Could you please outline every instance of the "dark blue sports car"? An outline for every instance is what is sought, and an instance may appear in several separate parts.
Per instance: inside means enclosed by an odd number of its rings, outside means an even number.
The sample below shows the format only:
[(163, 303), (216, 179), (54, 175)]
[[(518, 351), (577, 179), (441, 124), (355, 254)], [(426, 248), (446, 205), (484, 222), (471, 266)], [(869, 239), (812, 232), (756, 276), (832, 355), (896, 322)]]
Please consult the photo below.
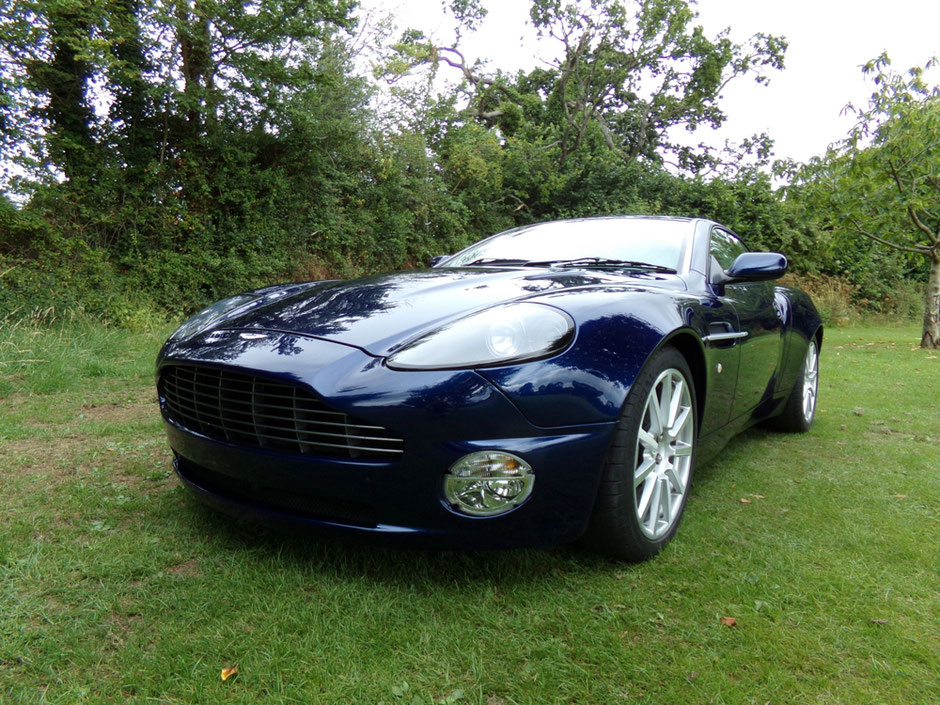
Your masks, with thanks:
[(674, 535), (685, 505), (695, 462), (715, 454), (732, 435), (760, 421), (790, 432), (808, 431), (815, 413), (822, 325), (812, 302), (804, 292), (772, 283), (786, 271), (786, 259), (780, 254), (750, 251), (730, 230), (707, 220), (660, 217), (609, 217), (540, 223), (496, 235), (422, 269), (344, 281), (309, 282), (258, 289), (216, 303), (182, 325), (165, 344), (156, 364), (159, 399), (180, 480), (206, 502), (246, 515), (301, 523), (340, 535), (372, 536), (403, 544), (441, 547), (492, 548), (557, 544), (583, 538), (588, 547), (637, 561), (657, 553)]

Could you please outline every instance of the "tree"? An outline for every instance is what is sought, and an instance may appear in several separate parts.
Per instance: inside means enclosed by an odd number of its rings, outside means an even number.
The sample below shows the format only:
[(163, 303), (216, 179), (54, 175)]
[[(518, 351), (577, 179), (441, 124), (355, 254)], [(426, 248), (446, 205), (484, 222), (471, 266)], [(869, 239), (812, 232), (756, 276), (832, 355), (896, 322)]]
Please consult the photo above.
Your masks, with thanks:
[[(102, 9), (99, 5), (73, 0), (0, 0), (0, 85), (6, 94), (0, 104), (0, 123), (4, 128), (3, 149), (26, 156), (29, 163), (49, 162), (68, 179), (80, 177), (90, 172), (94, 159), (93, 108), (86, 92), (95, 72), (94, 58), (98, 51), (95, 38), (95, 29), (102, 19)], [(23, 138), (33, 141), (30, 149), (20, 149)]]
[(928, 268), (921, 347), (940, 348), (940, 87), (926, 83), (924, 71), (938, 65), (937, 59), (931, 59), (924, 68), (916, 67), (903, 74), (891, 70), (888, 55), (882, 55), (863, 66), (863, 72), (872, 78), (874, 89), (866, 108), (847, 107), (859, 119), (846, 138), (830, 149), (824, 157), (811, 160), (797, 176), (805, 197), (815, 200), (831, 213), (835, 228), (925, 261)]
[(520, 118), (538, 124), (548, 144), (555, 148), (555, 165), (562, 166), (572, 155), (597, 139), (626, 161), (662, 161), (666, 155), (676, 155), (684, 167), (701, 168), (703, 160), (702, 150), (691, 150), (671, 141), (669, 131), (680, 127), (692, 131), (701, 126), (718, 127), (726, 118), (718, 104), (722, 89), (733, 79), (750, 74), (760, 83), (767, 82), (767, 70), (782, 69), (786, 43), (782, 38), (758, 33), (745, 44), (732, 43), (727, 29), (710, 38), (694, 22), (697, 16), (687, 0), (531, 0), (530, 17), (538, 35), (555, 41), (559, 50), (548, 66), (513, 78), (500, 73), (485, 74), (479, 64), (469, 64), (458, 48), (436, 46), (417, 32), (407, 33), (398, 47), (400, 61), (390, 64), (399, 71), (424, 64), (450, 66), (460, 70), (468, 100), (465, 116), (509, 132), (517, 128)]

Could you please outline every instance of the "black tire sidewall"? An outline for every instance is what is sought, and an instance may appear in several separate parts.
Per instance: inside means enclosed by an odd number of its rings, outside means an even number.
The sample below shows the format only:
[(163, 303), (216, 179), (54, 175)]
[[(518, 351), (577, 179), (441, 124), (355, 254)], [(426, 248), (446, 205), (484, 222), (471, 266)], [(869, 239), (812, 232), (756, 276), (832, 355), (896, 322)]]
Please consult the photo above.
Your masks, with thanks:
[[(807, 433), (813, 425), (818, 408), (819, 386), (819, 359), (820, 347), (817, 339), (813, 336), (807, 343), (807, 348), (804, 352), (800, 370), (790, 395), (783, 410), (779, 415), (770, 419), (769, 424), (772, 429), (786, 433)], [(810, 345), (816, 345), (816, 359), (817, 381), (812, 418), (807, 419), (803, 412), (803, 387), (806, 376), (806, 355)]]
[[(643, 560), (657, 554), (676, 534), (689, 494), (688, 486), (693, 480), (697, 437), (698, 412), (694, 381), (686, 358), (675, 348), (666, 345), (653, 353), (635, 380), (624, 404), (608, 450), (595, 508), (588, 531), (585, 536), (588, 545), (604, 553), (629, 560)], [(662, 372), (672, 367), (683, 375), (691, 397), (694, 430), (688, 484), (678, 510), (678, 516), (666, 534), (653, 541), (643, 533), (636, 515), (634, 477), (637, 439), (646, 402), (655, 381)]]

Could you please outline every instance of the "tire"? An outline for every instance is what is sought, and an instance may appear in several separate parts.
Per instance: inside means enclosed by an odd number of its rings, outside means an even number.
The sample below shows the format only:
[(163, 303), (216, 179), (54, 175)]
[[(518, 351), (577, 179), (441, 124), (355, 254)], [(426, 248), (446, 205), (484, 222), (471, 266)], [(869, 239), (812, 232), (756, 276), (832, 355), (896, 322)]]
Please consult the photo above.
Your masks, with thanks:
[[(655, 555), (674, 537), (685, 506), (693, 473), (697, 428), (697, 411), (693, 378), (684, 356), (677, 349), (667, 346), (655, 352), (634, 381), (622, 410), (607, 457), (593, 513), (582, 543), (589, 549), (620, 559), (639, 562)], [(665, 416), (665, 425), (660, 419), (661, 407)]]
[(800, 372), (792, 391), (780, 415), (769, 419), (767, 425), (774, 430), (787, 433), (805, 433), (810, 429), (815, 417), (818, 394), (819, 351), (817, 340), (814, 336), (810, 339)]

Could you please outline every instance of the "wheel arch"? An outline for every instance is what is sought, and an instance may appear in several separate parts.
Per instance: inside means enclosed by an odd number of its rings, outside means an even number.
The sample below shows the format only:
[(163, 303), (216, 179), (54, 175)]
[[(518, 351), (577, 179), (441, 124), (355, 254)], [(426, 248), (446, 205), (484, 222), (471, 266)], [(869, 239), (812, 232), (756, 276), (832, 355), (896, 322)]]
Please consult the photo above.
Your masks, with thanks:
[(692, 373), (695, 390), (697, 430), (701, 428), (704, 413), (704, 409), (707, 390), (707, 377), (704, 347), (699, 337), (688, 329), (680, 329), (664, 339), (659, 348), (669, 345), (677, 349), (684, 357)]

